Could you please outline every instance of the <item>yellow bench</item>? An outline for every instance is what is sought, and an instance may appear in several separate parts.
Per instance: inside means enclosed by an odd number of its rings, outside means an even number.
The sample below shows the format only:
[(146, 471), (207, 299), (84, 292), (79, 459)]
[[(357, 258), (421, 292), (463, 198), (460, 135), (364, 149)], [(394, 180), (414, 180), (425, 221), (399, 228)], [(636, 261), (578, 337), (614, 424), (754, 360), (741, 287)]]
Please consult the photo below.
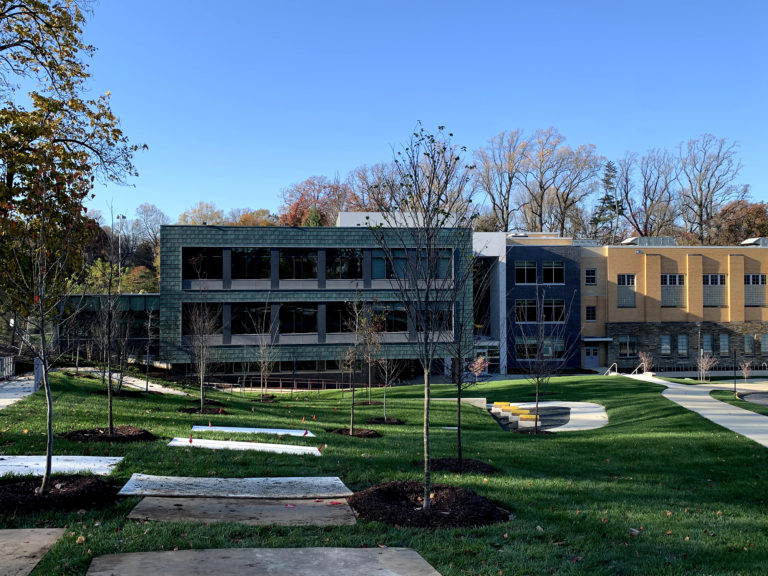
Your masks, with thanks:
[(536, 423), (540, 423), (538, 415), (534, 414), (528, 414), (524, 415), (520, 415), (519, 418), (518, 426), (522, 428), (535, 427)]

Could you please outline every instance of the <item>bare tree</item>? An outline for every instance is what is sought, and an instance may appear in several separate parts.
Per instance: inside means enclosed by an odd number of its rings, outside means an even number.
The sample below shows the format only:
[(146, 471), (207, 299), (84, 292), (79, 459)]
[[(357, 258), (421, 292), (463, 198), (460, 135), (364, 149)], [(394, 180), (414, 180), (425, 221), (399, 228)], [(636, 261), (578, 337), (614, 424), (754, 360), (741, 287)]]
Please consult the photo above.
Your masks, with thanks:
[(393, 382), (398, 379), (406, 367), (406, 363), (402, 360), (383, 357), (377, 358), (377, 363), (382, 374), (383, 384), (383, 414), (384, 422), (387, 423), (387, 387), (392, 385)]
[[(752, 360), (742, 360), (739, 365), (742, 374), (744, 379), (745, 385), (752, 372)], [(735, 386), (734, 387), (734, 393), (736, 393)]]
[(674, 188), (678, 172), (676, 160), (666, 151), (651, 150), (638, 161), (637, 156), (633, 154), (627, 154), (618, 164), (617, 190), (618, 194), (625, 206), (623, 217), (636, 235), (650, 237), (674, 233), (677, 217)]
[(347, 176), (346, 183), (351, 192), (348, 207), (351, 211), (375, 211), (377, 206), (382, 203), (381, 195), (384, 188), (384, 182), (387, 176), (392, 172), (393, 168), (391, 163), (381, 163), (370, 166), (361, 166), (354, 170)]
[(197, 378), (200, 391), (200, 411), (203, 412), (205, 407), (205, 385), (212, 365), (214, 361), (213, 342), (221, 328), (221, 306), (203, 302), (198, 302), (183, 305), (183, 320), (186, 328), (184, 336), (185, 345), (191, 358)]
[(644, 351), (640, 351), (638, 354), (638, 357), (643, 367), (643, 372), (646, 373), (651, 372), (654, 366), (654, 357), (652, 353)]
[(515, 356), (519, 367), (523, 372), (527, 381), (535, 386), (535, 413), (534, 434), (539, 432), (539, 403), (540, 395), (550, 380), (564, 369), (570, 360), (579, 351), (579, 337), (568, 326), (573, 307), (579, 303), (575, 299), (575, 293), (568, 302), (549, 297), (545, 291), (537, 289), (535, 303), (535, 318), (529, 318), (530, 310), (520, 309), (516, 306), (514, 328), (515, 332)]
[(441, 344), (452, 339), (453, 322), (471, 322), (471, 309), (454, 318), (457, 299), (471, 299), (471, 286), (467, 279), (454, 275), (454, 264), (471, 255), (471, 227), (472, 211), (470, 181), (470, 171), (460, 156), (466, 151), (451, 144), (451, 136), (440, 127), (437, 135), (429, 134), (420, 125), (407, 144), (395, 153), (393, 173), (385, 177), (377, 202), (386, 226), (370, 227), (386, 258), (387, 274), (398, 294), (416, 338), (414, 350), (422, 367), (424, 383), (424, 409), (423, 432), (424, 460), (424, 510), (431, 509), (431, 483), (429, 419), (431, 394), (431, 372), (439, 353), (450, 354)]
[(730, 142), (725, 138), (717, 138), (710, 134), (705, 134), (698, 138), (690, 140), (685, 144), (680, 146), (680, 174), (678, 180), (681, 186), (680, 193), (682, 215), (688, 232), (696, 238), (699, 244), (708, 244), (709, 230), (713, 219), (721, 207), (731, 201), (743, 199), (748, 191), (748, 187), (735, 184), (741, 168), (741, 163), (737, 157), (738, 144), (734, 142)]
[(701, 381), (705, 381), (709, 372), (716, 367), (719, 363), (718, 359), (712, 355), (708, 353), (704, 353), (699, 356), (697, 362), (698, 369)]
[(476, 167), (473, 180), (476, 187), (485, 194), (490, 202), (491, 212), (494, 219), (494, 230), (503, 231), (509, 231), (513, 229), (513, 216), (515, 212), (515, 192), (519, 185), (518, 181), (524, 158), (524, 152), (526, 144), (523, 134), (519, 129), (511, 132), (505, 131), (490, 139), (488, 145), (474, 152)]
[(135, 210), (136, 218), (134, 222), (140, 239), (150, 244), (156, 258), (159, 254), (160, 244), (160, 227), (171, 223), (170, 218), (155, 205), (148, 203), (143, 203)]

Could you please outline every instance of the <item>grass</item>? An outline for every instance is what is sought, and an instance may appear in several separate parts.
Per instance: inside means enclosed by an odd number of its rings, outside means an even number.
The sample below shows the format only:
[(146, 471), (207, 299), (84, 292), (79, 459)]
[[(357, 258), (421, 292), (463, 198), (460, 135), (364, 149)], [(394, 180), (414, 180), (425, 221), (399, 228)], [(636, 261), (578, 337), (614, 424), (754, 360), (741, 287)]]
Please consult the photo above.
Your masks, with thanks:
[[(540, 436), (514, 435), (503, 431), (485, 411), (467, 406), (463, 410), (465, 456), (490, 462), (503, 471), (493, 476), (434, 473), (434, 480), (471, 488), (515, 513), (514, 520), (489, 527), (434, 531), (398, 528), (363, 521), (352, 527), (250, 527), (236, 524), (148, 523), (129, 521), (125, 517), (139, 499), (129, 498), (105, 510), (39, 514), (0, 518), (0, 528), (66, 526), (67, 533), (42, 560), (34, 574), (85, 574), (92, 556), (131, 551), (221, 547), (404, 546), (414, 548), (444, 576), (513, 574), (602, 575), (764, 574), (768, 558), (768, 502), (764, 485), (768, 474), (768, 451), (759, 445), (721, 428), (661, 397), (661, 386), (619, 377), (579, 376), (552, 380), (542, 400), (590, 401), (606, 405), (610, 424), (599, 430)], [(420, 480), (418, 461), (421, 457), (421, 387), (394, 388), (387, 393), (387, 415), (405, 421), (404, 426), (374, 426), (384, 437), (364, 441), (324, 432), (348, 424), (349, 394), (342, 400), (337, 392), (302, 393), (267, 405), (223, 392), (210, 393), (229, 415), (199, 416), (177, 413), (178, 407), (195, 405), (196, 399), (153, 395), (115, 399), (115, 423), (145, 427), (161, 438), (143, 445), (78, 444), (56, 439), (55, 453), (126, 456), (111, 477), (122, 483), (134, 472), (170, 475), (231, 477), (301, 475), (334, 475), (355, 490), (388, 480)], [(318, 438), (282, 438), (258, 435), (255, 440), (325, 446), (322, 458), (166, 447), (171, 436), (189, 437), (192, 424), (207, 424), (209, 419), (215, 425), (291, 428), (309, 427)], [(106, 425), (106, 401), (97, 382), (57, 374), (54, 381), (55, 432)], [(41, 454), (44, 447), (44, 401), (38, 393), (0, 412), (0, 454)], [(438, 427), (455, 425), (455, 403), (433, 403), (432, 456), (449, 457), (455, 454), (455, 432)], [(531, 401), (534, 388), (523, 380), (483, 383), (465, 393), (495, 401)], [(357, 406), (357, 423), (382, 414), (382, 406)], [(434, 397), (453, 397), (454, 387), (437, 384)], [(209, 437), (249, 441), (253, 436), (218, 433)]]
[(768, 416), (768, 406), (765, 406), (751, 402), (746, 401), (735, 397), (732, 391), (716, 390), (710, 393), (711, 396), (719, 400), (744, 409), (760, 414)]

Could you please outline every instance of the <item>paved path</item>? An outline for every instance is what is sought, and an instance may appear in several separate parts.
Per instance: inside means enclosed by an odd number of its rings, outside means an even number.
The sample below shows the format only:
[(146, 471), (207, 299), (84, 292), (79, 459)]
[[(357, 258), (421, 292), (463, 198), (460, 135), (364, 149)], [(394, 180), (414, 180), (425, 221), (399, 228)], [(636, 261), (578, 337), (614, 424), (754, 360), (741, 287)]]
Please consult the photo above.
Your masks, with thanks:
[[(52, 472), (72, 474), (82, 472), (89, 472), (96, 475), (109, 475), (115, 467), (122, 461), (124, 457), (112, 457), (78, 456), (71, 455), (67, 456), (52, 456)], [(1, 455), (0, 460), (0, 476), (9, 475), (27, 475), (42, 476), (45, 469), (46, 456), (10, 455)]]
[[(649, 375), (633, 375), (628, 377), (635, 379), (659, 384), (668, 388), (661, 394), (674, 402), (687, 409), (695, 412), (721, 426), (744, 436), (768, 448), (768, 416), (761, 415), (729, 404), (715, 399), (710, 396), (711, 390), (733, 390), (733, 383), (719, 383), (688, 385), (669, 382)], [(764, 391), (768, 386), (767, 382), (751, 382), (746, 384), (742, 383), (737, 387), (741, 392), (745, 390)]]
[(63, 534), (65, 530), (61, 528), (48, 528), (46, 529), (16, 529), (0, 530), (0, 573), (4, 576), (25, 576), (29, 574), (51, 547)]
[(9, 379), (4, 380), (0, 380), (0, 410), (33, 393), (34, 391), (34, 376), (30, 373), (25, 375), (15, 376)]

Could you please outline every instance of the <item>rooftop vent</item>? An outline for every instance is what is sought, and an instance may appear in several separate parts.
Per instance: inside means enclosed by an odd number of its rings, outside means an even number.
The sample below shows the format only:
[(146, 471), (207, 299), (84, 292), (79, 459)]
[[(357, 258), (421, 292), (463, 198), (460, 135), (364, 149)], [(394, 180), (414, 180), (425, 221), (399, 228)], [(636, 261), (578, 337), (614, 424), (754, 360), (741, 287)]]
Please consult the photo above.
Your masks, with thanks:
[(622, 245), (631, 246), (656, 247), (673, 246), (677, 245), (675, 237), (630, 237), (621, 242)]
[(739, 243), (743, 246), (755, 246), (768, 247), (768, 238), (762, 237), (758, 237), (754, 238), (749, 238)]

